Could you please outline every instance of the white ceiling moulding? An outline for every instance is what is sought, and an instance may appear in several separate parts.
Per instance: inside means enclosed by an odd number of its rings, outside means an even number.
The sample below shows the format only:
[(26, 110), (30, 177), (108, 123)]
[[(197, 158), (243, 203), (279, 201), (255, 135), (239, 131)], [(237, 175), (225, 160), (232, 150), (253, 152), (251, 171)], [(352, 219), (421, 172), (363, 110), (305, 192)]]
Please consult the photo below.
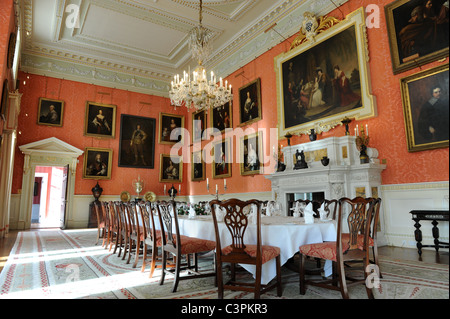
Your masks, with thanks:
[(67, 63), (57, 60), (23, 54), (22, 56), (21, 69), (23, 72), (74, 81), (107, 87), (120, 89), (135, 92), (159, 96), (168, 97), (168, 93), (170, 86), (167, 81), (161, 81), (143, 77), (134, 76), (125, 73), (106, 70), (99, 68), (94, 68), (79, 64)]

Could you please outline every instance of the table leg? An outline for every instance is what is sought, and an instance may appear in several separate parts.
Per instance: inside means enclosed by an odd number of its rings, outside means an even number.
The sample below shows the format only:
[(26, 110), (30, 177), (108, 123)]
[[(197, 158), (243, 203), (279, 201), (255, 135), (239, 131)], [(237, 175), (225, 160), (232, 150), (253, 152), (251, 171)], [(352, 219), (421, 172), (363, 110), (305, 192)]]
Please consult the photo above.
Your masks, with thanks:
[(432, 224), (433, 225), (432, 232), (434, 240), (435, 248), (436, 252), (438, 252), (439, 248), (439, 231), (438, 226), (437, 228), (438, 223), (435, 219), (434, 221), (433, 219)]
[(415, 225), (414, 225), (416, 229), (414, 233), (415, 235), (415, 239), (417, 242), (416, 247), (417, 245), (418, 251), (420, 257), (422, 253), (422, 242), (421, 244), (422, 238), (422, 233), (420, 229), (421, 226), (418, 219), (414, 219), (415, 223)]

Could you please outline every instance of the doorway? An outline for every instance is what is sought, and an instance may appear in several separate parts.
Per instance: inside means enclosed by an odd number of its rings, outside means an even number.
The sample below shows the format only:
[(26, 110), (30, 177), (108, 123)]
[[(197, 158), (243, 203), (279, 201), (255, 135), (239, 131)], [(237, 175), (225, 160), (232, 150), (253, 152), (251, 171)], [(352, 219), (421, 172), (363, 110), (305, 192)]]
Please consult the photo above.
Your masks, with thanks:
[(66, 211), (67, 195), (67, 179), (68, 165), (66, 166), (36, 166), (35, 170), (33, 196), (33, 201), (31, 219), (31, 228), (47, 228), (64, 227), (64, 223)]

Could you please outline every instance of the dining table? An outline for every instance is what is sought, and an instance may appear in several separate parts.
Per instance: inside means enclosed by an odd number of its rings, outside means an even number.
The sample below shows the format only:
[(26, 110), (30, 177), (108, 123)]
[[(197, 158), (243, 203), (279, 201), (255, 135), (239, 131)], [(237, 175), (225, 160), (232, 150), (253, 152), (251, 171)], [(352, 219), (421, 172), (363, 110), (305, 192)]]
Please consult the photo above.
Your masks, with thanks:
[[(336, 222), (333, 220), (322, 220), (315, 218), (313, 223), (305, 223), (304, 217), (272, 216), (267, 216), (263, 215), (261, 218), (261, 239), (263, 245), (275, 246), (280, 248), (280, 261), (282, 266), (285, 263), (298, 252), (301, 245), (319, 243), (326, 241), (335, 241), (337, 233)], [(213, 219), (211, 215), (199, 215), (194, 217), (185, 215), (180, 215), (178, 219), (180, 234), (187, 236), (216, 241)], [(262, 265), (262, 274), (261, 283), (266, 284), (276, 277), (276, 267), (275, 258)], [(221, 246), (225, 247), (231, 243), (231, 235), (224, 222), (218, 221), (218, 229), (220, 236)], [(248, 244), (256, 244), (256, 224), (249, 223), (244, 238), (244, 242)], [(243, 264), (239, 265), (255, 276), (256, 268), (254, 265)], [(324, 270), (325, 276), (329, 276), (332, 272), (331, 261), (326, 261)]]

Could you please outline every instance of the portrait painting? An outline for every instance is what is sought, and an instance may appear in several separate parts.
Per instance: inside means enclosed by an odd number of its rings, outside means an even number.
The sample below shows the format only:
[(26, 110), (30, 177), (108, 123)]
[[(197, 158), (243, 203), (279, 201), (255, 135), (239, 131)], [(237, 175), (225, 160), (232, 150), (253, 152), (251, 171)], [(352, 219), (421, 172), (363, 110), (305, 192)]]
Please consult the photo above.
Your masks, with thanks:
[(211, 127), (215, 128), (221, 132), (228, 128), (232, 128), (232, 101), (228, 102), (223, 105), (215, 107), (210, 110), (210, 117)]
[(131, 115), (122, 114), (120, 124), (119, 162), (118, 166), (121, 167), (149, 168), (150, 169), (154, 168), (155, 148), (156, 119)]
[(200, 141), (201, 141), (203, 133), (207, 128), (207, 111), (205, 110), (200, 110), (198, 111), (193, 113), (192, 120), (192, 142), (194, 143)]
[(205, 180), (206, 175), (205, 168), (205, 164), (203, 156), (203, 152), (200, 150), (201, 151), (196, 151), (192, 152), (191, 167), (191, 180), (194, 181), (200, 181)]
[(447, 0), (397, 0), (385, 6), (385, 13), (388, 31), (393, 71), (396, 74), (442, 58), (448, 56), (449, 48), (449, 5)]
[(63, 126), (63, 121), (64, 101), (44, 98), (39, 98), (38, 115), (38, 120), (37, 124), (41, 125), (56, 126)]
[(85, 125), (85, 130), (84, 135), (89, 136), (104, 138), (115, 138), (116, 114), (116, 105), (103, 104), (88, 101), (86, 104)]
[(240, 171), (241, 175), (250, 175), (259, 174), (263, 173), (263, 153), (262, 144), (263, 146), (262, 132), (258, 132), (253, 134), (252, 134), (241, 137), (240, 142)]
[(213, 143), (213, 153), (212, 172), (213, 178), (220, 178), (231, 177), (232, 150), (231, 145), (231, 140), (229, 137), (218, 142)]
[(262, 109), (261, 105), (260, 78), (255, 80), (240, 88), (239, 89), (239, 107), (240, 121), (239, 125), (246, 125), (252, 123), (261, 119), (262, 117), (261, 111)]
[(84, 157), (83, 174), (83, 178), (88, 179), (94, 179), (98, 180), (103, 179), (111, 179), (112, 159), (112, 149), (100, 148), (93, 148), (89, 147), (85, 148)]
[(159, 180), (160, 182), (177, 183), (182, 183), (182, 170), (183, 166), (182, 161), (182, 156), (172, 156), (169, 154), (160, 154), (160, 169)]
[(449, 146), (449, 63), (426, 70), (425, 70), (401, 79), (401, 87), (405, 124), (407, 139), (408, 151), (412, 152), (438, 148), (444, 148)]
[(176, 130), (179, 129), (184, 129), (184, 115), (169, 114), (165, 113), (160, 113), (159, 122), (159, 143), (164, 144), (173, 144), (177, 143), (181, 141), (183, 137), (183, 130)]
[(365, 24), (364, 11), (361, 7), (360, 9), (348, 15), (345, 19), (316, 36), (314, 41), (307, 41), (286, 52), (281, 54), (275, 58), (275, 70), (277, 74), (278, 116), (279, 136), (284, 136), (288, 133), (308, 134), (313, 127), (318, 134), (341, 124), (342, 119), (346, 116), (350, 118), (371, 117), (375, 115), (375, 106), (374, 99), (370, 92), (370, 80), (368, 76), (368, 64), (365, 33), (358, 26)]

